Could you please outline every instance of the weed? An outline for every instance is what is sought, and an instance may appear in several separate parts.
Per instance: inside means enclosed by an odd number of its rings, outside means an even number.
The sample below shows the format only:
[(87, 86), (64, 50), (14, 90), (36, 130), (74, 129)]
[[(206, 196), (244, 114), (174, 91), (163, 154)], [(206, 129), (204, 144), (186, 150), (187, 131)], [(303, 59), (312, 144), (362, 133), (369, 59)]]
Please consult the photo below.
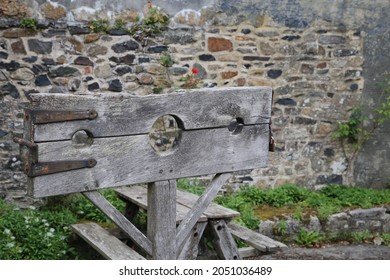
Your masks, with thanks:
[(0, 259), (16, 260), (27, 259), (34, 259), (38, 260), (49, 259), (53, 260), (60, 259), (76, 259), (75, 249), (69, 245), (69, 240), (70, 232), (69, 225), (77, 221), (74, 215), (68, 210), (64, 209), (60, 211), (39, 211), (33, 208), (22, 210), (7, 205), (2, 201), (0, 201), (0, 211), (3, 217), (0, 221)]
[(303, 214), (303, 207), (300, 205), (298, 205), (295, 209), (292, 215), (294, 219), (298, 221), (302, 221), (304, 219)]
[(375, 114), (374, 119), (370, 121), (370, 125), (368, 125), (368, 119), (367, 115), (363, 114), (363, 111), (361, 107), (357, 107), (352, 110), (348, 120), (339, 124), (332, 134), (332, 138), (339, 140), (344, 157), (348, 165), (346, 175), (347, 184), (351, 183), (354, 166), (354, 162), (364, 143), (371, 139), (377, 129), (386, 121), (390, 119), (390, 77), (388, 77), (378, 84), (378, 89), (380, 92), (380, 98), (385, 100), (377, 107), (373, 109)]
[(109, 30), (110, 29), (109, 22), (107, 19), (97, 19), (95, 20), (91, 20), (89, 23), (89, 27), (93, 32), (98, 33), (107, 33)]
[(115, 22), (113, 27), (112, 28), (112, 29), (121, 30), (125, 30), (125, 31), (127, 30), (126, 26), (126, 22), (122, 19), (115, 19)]
[(144, 38), (151, 37), (162, 32), (164, 30), (165, 30), (169, 22), (169, 16), (162, 10), (155, 7), (149, 7), (148, 15), (139, 22), (135, 24), (130, 28), (129, 32), (135, 39), (142, 42)]
[(22, 28), (31, 29), (36, 31), (38, 28), (38, 23), (36, 19), (35, 18), (31, 18), (27, 17), (26, 18), (22, 18), (20, 21), (20, 25)]
[(367, 230), (357, 232), (353, 232), (351, 235), (353, 241), (357, 243), (361, 243), (366, 241), (372, 238), (373, 237), (371, 233), (366, 229)]
[(295, 242), (300, 245), (303, 246), (311, 246), (316, 244), (323, 240), (323, 238), (318, 232), (312, 231), (308, 231), (303, 228), (301, 228), (298, 236), (296, 237)]
[(390, 246), (390, 233), (383, 233), (379, 235), (383, 240), (384, 244), (385, 245)]
[(152, 89), (153, 90), (153, 94), (158, 94), (162, 93), (162, 92), (164, 88), (165, 87), (157, 86)]
[(274, 229), (274, 234), (282, 237), (286, 235), (288, 227), (288, 224), (286, 220), (284, 219), (283, 219), (279, 221)]
[(163, 52), (162, 52), (160, 56), (159, 61), (161, 65), (167, 68), (172, 66), (175, 62), (171, 56), (169, 52), (165, 51)]

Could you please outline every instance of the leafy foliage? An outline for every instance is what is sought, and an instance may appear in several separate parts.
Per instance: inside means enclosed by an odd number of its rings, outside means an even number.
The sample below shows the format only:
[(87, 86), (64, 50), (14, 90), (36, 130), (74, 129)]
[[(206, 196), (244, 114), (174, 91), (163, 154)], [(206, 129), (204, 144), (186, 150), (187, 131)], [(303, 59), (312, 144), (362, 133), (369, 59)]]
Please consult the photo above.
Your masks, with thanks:
[(38, 22), (35, 18), (25, 17), (27, 18), (22, 18), (20, 21), (20, 25), (22, 28), (31, 29), (36, 31), (38, 28)]
[(109, 21), (106, 19), (98, 19), (94, 20), (91, 20), (89, 23), (89, 27), (93, 32), (98, 33), (107, 33), (110, 29)]
[(69, 225), (77, 221), (76, 217), (67, 209), (63, 209), (60, 211), (38, 211), (33, 208), (22, 210), (7, 205), (2, 201), (0, 201), (0, 211), (2, 218), (0, 221), (0, 259), (10, 259), (14, 260), (23, 259), (34, 259), (38, 260), (47, 259), (76, 259), (75, 249), (69, 245), (69, 240), (70, 232)]
[(312, 231), (308, 231), (303, 228), (301, 228), (299, 233), (296, 239), (295, 240), (296, 243), (303, 246), (311, 246), (316, 244), (322, 241), (323, 239), (323, 238), (318, 232)]
[(142, 41), (144, 38), (151, 37), (164, 31), (169, 23), (169, 16), (162, 10), (155, 7), (149, 7), (149, 14), (139, 22), (132, 25), (129, 30), (129, 33), (137, 39), (137, 40)]
[[(84, 252), (79, 252), (72, 243), (71, 236), (70, 225), (76, 223), (81, 220), (89, 220), (101, 223), (110, 223), (109, 219), (86, 199), (79, 194), (50, 198), (46, 206), (38, 210), (33, 207), (26, 209), (20, 209), (8, 205), (2, 200), (0, 200), (0, 234), (0, 259), (6, 259), (19, 260), (26, 259), (43, 260), (72, 259), (85, 258)], [(124, 204), (115, 194), (112, 190), (105, 190), (101, 193), (118, 209), (123, 210)]]

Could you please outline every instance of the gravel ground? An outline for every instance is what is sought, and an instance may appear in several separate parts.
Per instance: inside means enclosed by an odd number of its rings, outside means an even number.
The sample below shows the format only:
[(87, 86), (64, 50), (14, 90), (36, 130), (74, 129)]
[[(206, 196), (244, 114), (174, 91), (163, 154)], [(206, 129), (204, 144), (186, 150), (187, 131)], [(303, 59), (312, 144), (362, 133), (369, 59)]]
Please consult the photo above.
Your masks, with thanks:
[(390, 246), (372, 245), (347, 245), (345, 246), (340, 246), (321, 248), (289, 248), (282, 251), (277, 252), (260, 256), (255, 259), (268, 260), (390, 260)]

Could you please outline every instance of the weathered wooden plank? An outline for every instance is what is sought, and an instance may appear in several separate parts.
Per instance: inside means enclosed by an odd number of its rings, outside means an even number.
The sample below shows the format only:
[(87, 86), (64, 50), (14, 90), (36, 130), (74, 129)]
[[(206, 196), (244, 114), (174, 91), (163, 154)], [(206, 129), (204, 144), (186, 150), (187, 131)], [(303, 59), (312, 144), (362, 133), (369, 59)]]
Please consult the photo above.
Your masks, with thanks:
[(240, 134), (234, 135), (226, 128), (203, 130), (184, 131), (180, 140), (175, 149), (169, 153), (161, 154), (156, 153), (148, 143), (149, 139), (148, 135), (140, 135), (134, 136), (93, 139), (93, 144), (86, 146), (74, 144), (70, 141), (50, 142), (40, 143), (38, 150), (39, 161), (83, 160), (93, 158), (98, 162), (94, 167), (30, 178), (30, 184), (29, 193), (35, 197), (40, 197), (112, 187), (188, 177), (265, 167), (267, 162), (268, 152), (269, 129), (268, 125), (254, 125), (244, 127)]
[(237, 260), (242, 258), (239, 253), (235, 242), (227, 226), (226, 222), (222, 219), (217, 220), (209, 220), (208, 222), (211, 227), (214, 236), (213, 241), (214, 247), (216, 251), (218, 256), (222, 259), (231, 260)]
[[(142, 186), (133, 186), (129, 187), (125, 186), (121, 186), (123, 187), (116, 188), (115, 191), (119, 196), (128, 201), (136, 205), (145, 210), (147, 210), (148, 206), (147, 199), (147, 188)], [(190, 210), (191, 209), (181, 204), (176, 204), (176, 223), (180, 223)], [(199, 221), (207, 221), (207, 217), (203, 214), (199, 219)]]
[(36, 125), (34, 139), (38, 142), (70, 139), (77, 130), (83, 129), (87, 130), (95, 137), (131, 135), (148, 133), (156, 119), (163, 115), (170, 114), (179, 118), (183, 123), (186, 130), (217, 127), (226, 127), (234, 119), (238, 117), (243, 119), (245, 124), (250, 125), (256, 124), (269, 123), (271, 113), (272, 89), (268, 87), (237, 87), (231, 88), (199, 89), (160, 95), (153, 95), (140, 97), (125, 93), (118, 94), (110, 93), (78, 95), (60, 94), (34, 94), (29, 96), (33, 99), (31, 109), (62, 110), (80, 110), (95, 109), (99, 116), (93, 120), (85, 120)]
[(215, 197), (220, 189), (229, 177), (230, 177), (231, 173), (226, 173), (220, 174), (215, 175), (213, 179), (207, 187), (203, 193), (192, 207), (190, 211), (179, 225), (177, 229), (176, 242), (178, 248), (180, 248), (185, 240), (187, 239), (192, 229), (195, 225), (199, 219), (199, 218)]
[(127, 234), (128, 234), (130, 239), (134, 242), (141, 248), (150, 255), (152, 255), (152, 242), (128, 220), (124, 217), (125, 216), (121, 213), (104, 198), (99, 192), (95, 191), (91, 191), (87, 192), (83, 192), (82, 194), (111, 219), (111, 220)]
[(241, 259), (255, 257), (259, 255), (259, 251), (256, 249), (252, 247), (247, 247), (243, 248), (238, 248), (239, 256), (240, 254)]
[(169, 181), (162, 181), (148, 184), (148, 205), (147, 234), (152, 243), (152, 252), (153, 250), (152, 258), (156, 260), (171, 260), (176, 259), (176, 244), (175, 240), (176, 234), (176, 180), (171, 180)]
[(185, 242), (184, 243), (182, 248), (178, 249), (177, 258), (177, 259), (182, 260), (193, 260), (197, 258), (198, 252), (199, 242), (202, 236), (207, 224), (207, 222), (198, 222), (193, 228), (189, 236)]
[(253, 231), (247, 228), (231, 222), (228, 226), (232, 235), (242, 240), (251, 246), (263, 252), (267, 252), (274, 251), (287, 248), (286, 245), (278, 241), (272, 239), (259, 233)]
[[(212, 219), (216, 219), (225, 218), (230, 219), (236, 217), (240, 215), (240, 213), (231, 209), (226, 208), (221, 206), (214, 203), (210, 203), (210, 205), (205, 209), (203, 213), (209, 218)], [(198, 196), (194, 194), (182, 190), (178, 190), (177, 193), (177, 199), (178, 203), (186, 206), (190, 208), (192, 208), (198, 199)]]
[(107, 259), (114, 260), (144, 260), (145, 258), (140, 255), (135, 251), (122, 242), (116, 238), (111, 234), (98, 225), (94, 223), (87, 223), (83, 224), (77, 224), (71, 225), (72, 229), (89, 244)]

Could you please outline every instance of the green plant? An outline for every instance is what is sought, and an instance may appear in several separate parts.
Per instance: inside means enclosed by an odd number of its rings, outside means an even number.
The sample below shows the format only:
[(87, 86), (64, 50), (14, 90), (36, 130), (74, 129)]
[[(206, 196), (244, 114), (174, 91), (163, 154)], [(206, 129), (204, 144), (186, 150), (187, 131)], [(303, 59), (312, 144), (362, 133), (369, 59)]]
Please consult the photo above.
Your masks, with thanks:
[[(346, 176), (347, 186), (352, 182), (352, 177), (354, 166), (354, 162), (364, 143), (371, 139), (377, 129), (386, 121), (390, 119), (390, 95), (390, 78), (387, 78), (378, 84), (378, 88), (380, 92), (380, 99), (384, 99), (384, 101), (380, 103), (378, 107), (372, 110), (376, 114), (370, 122), (368, 116), (363, 113), (363, 109), (361, 107), (357, 107), (352, 110), (347, 121), (339, 123), (332, 135), (333, 138), (339, 140), (342, 151), (347, 164)], [(385, 98), (384, 95), (388, 95)]]
[(27, 18), (22, 18), (20, 21), (20, 25), (22, 28), (31, 29), (36, 31), (38, 28), (38, 22), (35, 18), (25, 17)]
[(318, 217), (323, 221), (325, 221), (333, 214), (337, 213), (341, 211), (341, 207), (338, 206), (333, 204), (323, 204), (318, 207), (317, 212)]
[(163, 91), (164, 87), (158, 86), (155, 87), (151, 90), (153, 90), (153, 94), (159, 94)]
[(165, 30), (169, 22), (169, 16), (162, 10), (151, 5), (148, 5), (148, 12), (147, 16), (142, 19), (131, 27), (129, 31), (131, 35), (139, 41), (143, 41), (144, 38), (151, 37), (162, 32), (164, 30)]
[(303, 207), (300, 205), (298, 205), (295, 209), (292, 215), (294, 219), (298, 221), (302, 221), (304, 219), (303, 214)]
[(354, 242), (361, 243), (366, 241), (372, 238), (373, 237), (371, 233), (366, 229), (367, 230), (357, 232), (353, 232), (351, 235)]
[(0, 221), (0, 259), (10, 259), (14, 260), (29, 259), (43, 260), (68, 259), (73, 259), (77, 258), (77, 254), (74, 248), (69, 243), (70, 230), (69, 225), (77, 221), (74, 215), (67, 208), (60, 211), (39, 211), (32, 207), (30, 209), (22, 210), (7, 205), (2, 201), (0, 201), (0, 213), (2, 217)]
[(286, 220), (285, 219), (281, 219), (283, 220), (278, 221), (274, 230), (275, 235), (282, 236), (282, 237), (286, 235), (288, 227), (288, 224)]
[(98, 33), (107, 33), (109, 30), (110, 29), (109, 22), (107, 19), (97, 19), (95, 20), (91, 20), (89, 23), (89, 27), (93, 32)]
[(303, 228), (301, 228), (299, 233), (297, 237), (296, 237), (294, 241), (298, 244), (302, 246), (311, 246), (316, 244), (323, 240), (323, 238), (318, 232), (312, 231), (308, 231)]
[(179, 80), (185, 83), (180, 85), (180, 88), (187, 89), (193, 89), (198, 87), (198, 85), (201, 81), (198, 76), (199, 74), (199, 70), (195, 68), (192, 68), (190, 73), (184, 76)]
[(115, 19), (114, 25), (113, 25), (112, 29), (123, 30), (127, 30), (126, 26), (126, 22), (122, 19)]
[(172, 66), (175, 62), (171, 56), (169, 52), (165, 51), (163, 51), (160, 56), (159, 61), (161, 65), (167, 68)]
[(383, 233), (378, 236), (381, 237), (383, 240), (383, 244), (390, 247), (390, 233)]

